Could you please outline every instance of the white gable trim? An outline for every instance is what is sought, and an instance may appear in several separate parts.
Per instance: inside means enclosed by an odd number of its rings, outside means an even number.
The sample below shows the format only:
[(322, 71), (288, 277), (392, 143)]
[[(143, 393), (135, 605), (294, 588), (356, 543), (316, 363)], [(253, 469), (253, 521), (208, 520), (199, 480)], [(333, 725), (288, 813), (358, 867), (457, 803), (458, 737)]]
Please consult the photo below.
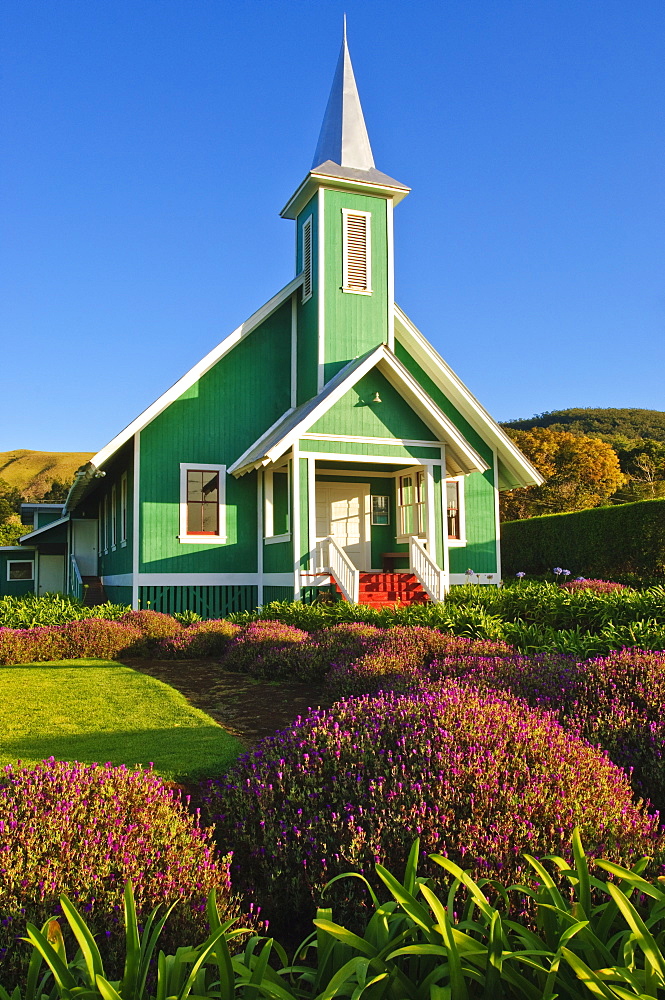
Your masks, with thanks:
[(497, 453), (498, 457), (516, 481), (515, 486), (541, 485), (545, 480), (505, 432), (495, 421), (400, 308), (395, 303), (395, 317), (397, 329), (404, 335), (409, 351), (417, 362), (437, 384), (468, 422)]
[(228, 336), (151, 405), (90, 460), (90, 464), (98, 468), (105, 462), (125, 443), (136, 433), (140, 431), (196, 382), (226, 354), (282, 305), (301, 285), (304, 280), (301, 273)]
[[(437, 441), (431, 443), (434, 447), (440, 439), (446, 442), (448, 454), (457, 467), (452, 472), (486, 471), (489, 466), (466, 440), (449, 419), (426, 393), (404, 366), (385, 345), (381, 345), (361, 359), (350, 363), (347, 377), (337, 377), (337, 381), (307, 405), (284, 416), (280, 435), (274, 440), (275, 425), (255, 442), (227, 470), (236, 477), (276, 461), (306, 433), (311, 433), (311, 427), (367, 373), (376, 367), (398, 388), (402, 397), (437, 435)], [(391, 439), (387, 437), (384, 443), (390, 443)]]
[(60, 526), (69, 522), (70, 518), (69, 513), (59, 519), (49, 523), (20, 537), (20, 541), (23, 542), (36, 536), (49, 531), (56, 527)]

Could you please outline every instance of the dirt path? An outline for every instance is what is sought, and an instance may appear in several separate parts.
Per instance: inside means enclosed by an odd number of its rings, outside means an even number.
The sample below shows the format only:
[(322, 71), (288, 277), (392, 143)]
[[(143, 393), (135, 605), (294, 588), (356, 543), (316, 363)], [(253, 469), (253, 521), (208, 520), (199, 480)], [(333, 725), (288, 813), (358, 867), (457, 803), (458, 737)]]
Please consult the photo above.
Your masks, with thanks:
[(328, 697), (323, 689), (300, 684), (258, 682), (243, 674), (227, 672), (212, 660), (184, 660), (180, 661), (136, 659), (122, 661), (129, 666), (160, 680), (179, 690), (192, 705), (206, 712), (226, 730), (240, 739), (250, 748), (263, 738), (289, 726), (297, 716), (306, 714), (310, 707), (330, 707), (333, 699)]

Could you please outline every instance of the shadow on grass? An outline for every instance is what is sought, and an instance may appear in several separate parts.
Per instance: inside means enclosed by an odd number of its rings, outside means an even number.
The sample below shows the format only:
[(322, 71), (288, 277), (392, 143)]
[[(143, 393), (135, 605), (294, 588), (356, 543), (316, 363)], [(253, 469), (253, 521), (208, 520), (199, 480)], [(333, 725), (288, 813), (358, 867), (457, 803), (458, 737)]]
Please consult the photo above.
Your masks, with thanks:
[(156, 771), (164, 777), (175, 779), (187, 779), (224, 773), (245, 749), (241, 742), (216, 725), (132, 731), (99, 731), (87, 734), (37, 735), (26, 738), (2, 740), (2, 757), (6, 760), (20, 760), (26, 763), (39, 761), (52, 756), (60, 760), (99, 763), (125, 764), (131, 768), (137, 765), (146, 767), (153, 762)]

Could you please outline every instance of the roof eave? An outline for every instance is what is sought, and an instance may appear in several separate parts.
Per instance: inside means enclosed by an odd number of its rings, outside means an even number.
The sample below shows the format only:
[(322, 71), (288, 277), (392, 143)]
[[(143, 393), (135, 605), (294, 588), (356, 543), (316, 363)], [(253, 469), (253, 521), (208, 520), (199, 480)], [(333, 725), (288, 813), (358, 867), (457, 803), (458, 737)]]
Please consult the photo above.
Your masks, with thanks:
[(295, 220), (302, 209), (320, 187), (346, 191), (358, 191), (368, 194), (391, 198), (395, 206), (404, 199), (411, 189), (397, 181), (392, 184), (381, 183), (371, 180), (363, 180), (359, 178), (345, 178), (328, 173), (312, 170), (305, 178), (294, 194), (280, 212), (282, 218)]

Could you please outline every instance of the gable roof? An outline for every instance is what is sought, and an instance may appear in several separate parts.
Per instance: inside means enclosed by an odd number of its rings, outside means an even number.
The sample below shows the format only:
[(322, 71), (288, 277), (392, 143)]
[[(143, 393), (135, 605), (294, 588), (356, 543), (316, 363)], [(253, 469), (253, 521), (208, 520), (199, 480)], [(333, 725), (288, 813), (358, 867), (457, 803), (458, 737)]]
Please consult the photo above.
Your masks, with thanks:
[(400, 333), (405, 345), (418, 364), (432, 379), (468, 422), (497, 453), (499, 464), (499, 488), (504, 490), (542, 484), (545, 480), (506, 433), (489, 414), (401, 309), (395, 304), (396, 333)]
[(326, 412), (369, 371), (376, 367), (399, 390), (402, 397), (435, 433), (438, 440), (446, 444), (446, 464), (452, 474), (463, 474), (474, 471), (486, 471), (487, 464), (386, 345), (381, 345), (350, 362), (327, 383), (319, 394), (296, 408), (286, 412), (283, 417), (259, 438), (228, 468), (228, 472), (238, 477), (276, 461)]
[(68, 513), (61, 518), (21, 536), (19, 540), (22, 544), (38, 535), (42, 535), (68, 523), (70, 518)]
[(284, 303), (302, 285), (303, 277), (302, 273), (297, 276), (230, 334), (153, 403), (147, 408), (83, 466), (79, 469), (66, 501), (65, 511), (71, 510), (81, 499), (97, 470), (114, 455), (117, 451), (195, 383), (237, 344), (247, 336)]

